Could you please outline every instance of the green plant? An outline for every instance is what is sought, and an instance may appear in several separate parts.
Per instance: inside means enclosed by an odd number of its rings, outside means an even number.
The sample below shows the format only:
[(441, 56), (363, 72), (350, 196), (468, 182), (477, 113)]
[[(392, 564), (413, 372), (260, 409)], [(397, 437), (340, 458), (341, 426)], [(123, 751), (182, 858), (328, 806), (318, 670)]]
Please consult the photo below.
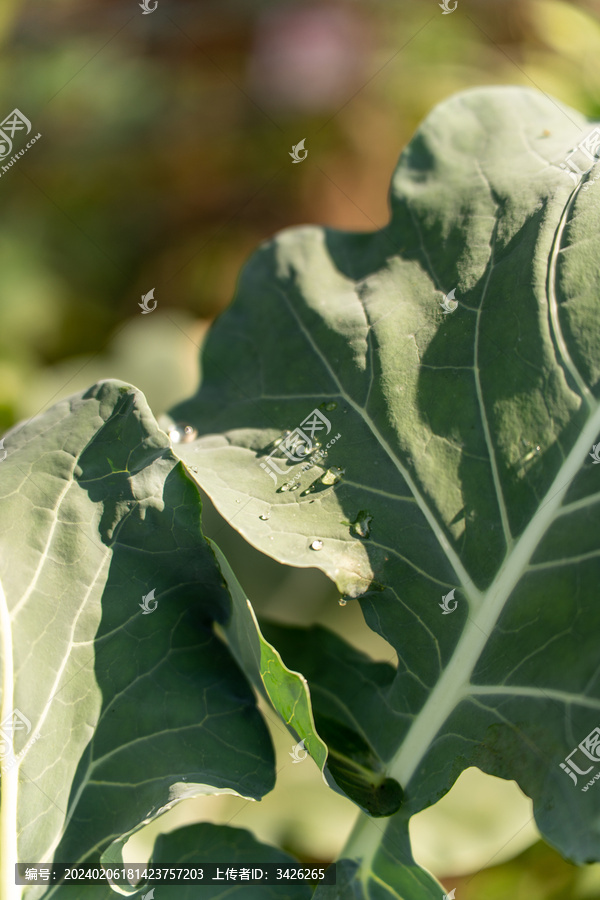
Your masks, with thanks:
[[(583, 193), (559, 165), (591, 126), (579, 114), (530, 89), (498, 88), (461, 93), (432, 112), (402, 156), (392, 184), (390, 224), (379, 233), (350, 235), (314, 227), (286, 231), (255, 253), (242, 275), (236, 300), (211, 330), (202, 353), (202, 387), (158, 426), (141, 393), (121, 382), (102, 382), (8, 433), (2, 469), (2, 723), (18, 708), (31, 722), (27, 736), (17, 732), (2, 775), (1, 838), (3, 898), (21, 896), (11, 877), (14, 861), (117, 862), (126, 838), (183, 798), (222, 790), (259, 800), (274, 784), (273, 750), (250, 685), (260, 689), (321, 768), (330, 786), (353, 800), (364, 812), (338, 863), (338, 886), (318, 886), (313, 897), (440, 899), (442, 886), (411, 859), (408, 818), (442, 797), (468, 765), (516, 781), (534, 801), (537, 825), (547, 841), (576, 864), (598, 859), (598, 815), (594, 791), (560, 765), (586, 737), (589, 766), (598, 758), (597, 627), (599, 469), (592, 449), (600, 431), (600, 339), (595, 188)], [(224, 516), (256, 548), (288, 565), (319, 567), (338, 585), (344, 603), (359, 601), (367, 624), (387, 640), (399, 663), (376, 663), (321, 626), (302, 629), (258, 622), (224, 555), (202, 535), (199, 482)], [(158, 839), (152, 857), (157, 864), (233, 853), (232, 863), (258, 858), (255, 838), (238, 829), (199, 824)], [(310, 885), (240, 888), (246, 897), (312, 897)], [(221, 896), (220, 888), (163, 887), (160, 897), (179, 896)], [(145, 616), (137, 607), (152, 588), (161, 614)], [(260, 861), (290, 862), (282, 851), (261, 847)], [(32, 897), (70, 892), (39, 886), (28, 888)], [(439, 304), (452, 287), (459, 305)]]

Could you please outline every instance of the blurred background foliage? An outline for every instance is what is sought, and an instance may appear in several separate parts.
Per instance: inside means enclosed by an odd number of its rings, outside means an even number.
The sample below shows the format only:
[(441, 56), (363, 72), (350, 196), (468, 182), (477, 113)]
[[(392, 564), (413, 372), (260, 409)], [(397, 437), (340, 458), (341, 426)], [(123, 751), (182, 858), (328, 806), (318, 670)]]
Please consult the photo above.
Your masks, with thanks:
[[(456, 91), (485, 84), (520, 84), (539, 88), (593, 118), (600, 118), (600, 28), (597, 4), (591, 0), (459, 0), (455, 14), (443, 16), (436, 0), (159, 0), (157, 12), (143, 16), (137, 0), (1, 0), (0, 117), (18, 107), (43, 137), (0, 178), (0, 272), (0, 431), (103, 377), (119, 377), (143, 389), (157, 415), (194, 390), (198, 376), (198, 349), (210, 321), (230, 303), (241, 265), (257, 244), (281, 228), (308, 222), (353, 230), (372, 230), (386, 224), (388, 183), (400, 152), (431, 107)], [(599, 866), (575, 869), (537, 839), (529, 803), (513, 785), (468, 770), (446, 798), (411, 823), (416, 856), (464, 900), (574, 900), (600, 897)], [(174, 811), (161, 827), (168, 828), (199, 817), (245, 826), (307, 859), (329, 860), (341, 849), (356, 812), (350, 803), (326, 789), (313, 763), (291, 764), (291, 738), (266, 710), (278, 750), (279, 787), (259, 805), (227, 797), (193, 801)], [(251, 550), (206, 502), (206, 530), (222, 546), (259, 612), (292, 623), (322, 622), (379, 659), (390, 659), (389, 646), (366, 629), (355, 603), (340, 611), (332, 586), (315, 570), (289, 570)], [(154, 286), (158, 307), (151, 316), (142, 315), (137, 303)], [(308, 159), (294, 166), (288, 151), (305, 137)]]

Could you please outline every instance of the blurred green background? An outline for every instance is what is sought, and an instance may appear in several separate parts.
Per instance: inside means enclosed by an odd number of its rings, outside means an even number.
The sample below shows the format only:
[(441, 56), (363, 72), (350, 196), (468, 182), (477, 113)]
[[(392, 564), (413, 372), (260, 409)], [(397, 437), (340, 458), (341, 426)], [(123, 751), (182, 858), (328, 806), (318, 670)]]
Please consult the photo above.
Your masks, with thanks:
[[(0, 178), (0, 431), (104, 377), (121, 378), (144, 390), (157, 416), (196, 388), (198, 349), (210, 321), (230, 302), (241, 265), (258, 243), (284, 227), (311, 222), (352, 230), (372, 230), (386, 224), (388, 183), (400, 152), (433, 105), (459, 90), (485, 84), (520, 84), (538, 88), (596, 118), (600, 118), (600, 28), (597, 4), (545, 0), (459, 0), (455, 13), (443, 16), (436, 0), (159, 0), (157, 11), (144, 16), (136, 0), (1, 0), (0, 117), (20, 108), (43, 137)], [(412, 822), (416, 857), (457, 891), (457, 900), (574, 900), (600, 897), (599, 866), (576, 870), (540, 841), (531, 820), (531, 806), (515, 786), (468, 770), (447, 798)], [(161, 828), (201, 817), (252, 828), (259, 837), (278, 842), (307, 860), (330, 860), (340, 851), (356, 814), (353, 806), (324, 787), (313, 762), (291, 763), (291, 737), (267, 710), (278, 753), (279, 785), (260, 805), (228, 797), (189, 802), (168, 815)], [(288, 622), (323, 622), (379, 659), (390, 659), (389, 647), (365, 627), (356, 603), (340, 610), (334, 588), (316, 570), (289, 570), (255, 553), (206, 504), (206, 530), (222, 546), (259, 613)], [(137, 303), (153, 287), (158, 306), (152, 315), (142, 315)], [(304, 137), (309, 155), (301, 165), (292, 164), (290, 149)], [(147, 851), (138, 846), (127, 849), (132, 859)]]

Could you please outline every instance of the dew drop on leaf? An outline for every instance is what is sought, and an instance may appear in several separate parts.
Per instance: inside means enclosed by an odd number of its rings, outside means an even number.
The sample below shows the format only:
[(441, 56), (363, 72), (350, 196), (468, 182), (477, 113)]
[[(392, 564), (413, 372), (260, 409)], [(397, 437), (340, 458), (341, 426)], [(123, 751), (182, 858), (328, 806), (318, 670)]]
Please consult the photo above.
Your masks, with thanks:
[(344, 474), (345, 474), (345, 470), (343, 468), (335, 467), (330, 467), (321, 478), (321, 483), (328, 485), (333, 485), (339, 482)]
[(323, 541), (319, 540), (314, 540), (310, 545), (310, 549), (314, 550), (315, 551), (321, 550), (323, 546)]
[(340, 598), (338, 602), (339, 606), (343, 606), (347, 605), (347, 601), (344, 597)]
[(177, 424), (169, 430), (168, 435), (172, 443), (187, 443), (193, 441), (197, 436), (198, 432), (194, 427), (188, 424)]

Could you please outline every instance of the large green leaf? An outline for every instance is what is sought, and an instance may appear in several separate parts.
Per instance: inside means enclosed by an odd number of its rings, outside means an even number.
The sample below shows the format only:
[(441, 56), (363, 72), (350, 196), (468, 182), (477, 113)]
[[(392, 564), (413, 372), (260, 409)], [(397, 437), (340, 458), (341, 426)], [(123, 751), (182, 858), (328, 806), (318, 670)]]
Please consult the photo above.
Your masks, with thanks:
[[(14, 430), (5, 437), (6, 458), (1, 464), (0, 506), (2, 670), (2, 724), (18, 709), (23, 727), (3, 747), (0, 814), (3, 896), (18, 897), (20, 891), (9, 890), (15, 860), (73, 863), (101, 856), (117, 860), (127, 835), (183, 799), (205, 793), (232, 792), (257, 800), (274, 785), (273, 747), (249, 685), (222, 641), (212, 631), (212, 621), (224, 623), (231, 614), (231, 601), (213, 552), (201, 532), (199, 489), (173, 454), (139, 391), (119, 382), (103, 382)], [(145, 614), (139, 604), (153, 591), (145, 606), (154, 611)]]
[[(253, 868), (268, 863), (285, 868), (291, 865), (298, 865), (298, 860), (278, 849), (259, 842), (248, 830), (207, 823), (199, 823), (159, 836), (156, 841), (150, 863), (156, 865), (170, 865), (177, 864), (193, 867), (203, 862), (222, 865), (221, 878), (229, 867), (237, 871), (238, 877), (240, 867)], [(309, 900), (313, 892), (307, 884), (289, 882), (276, 885), (251, 885), (237, 878), (209, 883), (205, 886), (160, 885), (160, 900), (214, 900), (236, 898), (240, 900)]]
[[(468, 765), (514, 780), (533, 798), (539, 830), (566, 855), (578, 862), (600, 858), (600, 791), (576, 785), (559, 764), (599, 724), (598, 635), (600, 469), (589, 456), (600, 431), (600, 244), (597, 185), (584, 192), (561, 168), (567, 154), (593, 127), (580, 114), (533, 90), (493, 87), (458, 95), (433, 111), (403, 154), (392, 182), (390, 225), (373, 234), (349, 234), (312, 226), (284, 232), (262, 247), (245, 267), (234, 304), (214, 326), (203, 351), (203, 382), (196, 396), (172, 410), (172, 421), (196, 429), (198, 437), (173, 445), (226, 519), (260, 550), (288, 564), (321, 567), (348, 598), (359, 597), (368, 624), (388, 640), (399, 660), (393, 680), (373, 686), (373, 703), (389, 707), (366, 741), (379, 749), (376, 776), (394, 779), (404, 791), (403, 818), (437, 801)], [(302, 423), (305, 436), (332, 444), (320, 466), (311, 440), (292, 455), (317, 463), (307, 471), (280, 451), (290, 449)], [(445, 314), (440, 301), (455, 288), (458, 308)], [(446, 616), (439, 603), (453, 590), (457, 607)]]

